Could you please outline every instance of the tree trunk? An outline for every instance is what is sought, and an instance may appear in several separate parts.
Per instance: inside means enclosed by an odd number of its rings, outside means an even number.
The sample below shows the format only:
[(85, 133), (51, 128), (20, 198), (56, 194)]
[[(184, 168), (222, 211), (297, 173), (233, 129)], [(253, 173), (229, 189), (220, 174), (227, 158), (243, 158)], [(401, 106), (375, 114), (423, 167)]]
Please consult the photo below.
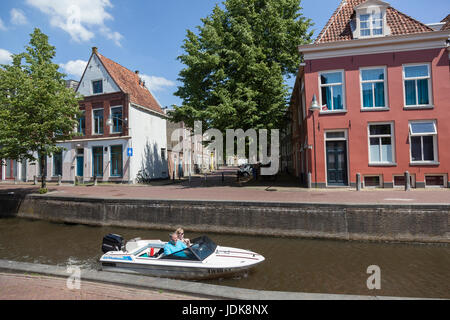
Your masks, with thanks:
[(46, 176), (47, 174), (45, 168), (46, 170), (46, 162), (47, 160), (45, 155), (42, 155), (40, 161), (41, 159), (40, 163), (41, 169), (40, 167), (41, 173), (41, 188), (44, 189), (46, 188)]

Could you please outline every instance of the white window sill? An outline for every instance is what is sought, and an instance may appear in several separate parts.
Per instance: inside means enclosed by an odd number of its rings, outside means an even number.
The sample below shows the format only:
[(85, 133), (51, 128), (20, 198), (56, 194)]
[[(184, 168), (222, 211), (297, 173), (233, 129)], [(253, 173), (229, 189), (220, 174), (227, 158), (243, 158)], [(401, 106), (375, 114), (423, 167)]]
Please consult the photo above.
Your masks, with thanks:
[(397, 165), (397, 163), (369, 163), (369, 167), (396, 167)]
[(413, 110), (430, 109), (434, 109), (434, 105), (419, 105), (415, 106), (404, 106), (403, 109), (406, 110)]
[(347, 113), (347, 110), (337, 110), (335, 111), (320, 111), (320, 115), (335, 114), (343, 114)]
[(436, 161), (429, 162), (425, 162), (421, 161), (423, 162), (410, 162), (410, 166), (433, 166), (440, 165), (440, 162)]
[(391, 109), (388, 107), (363, 107), (361, 110), (361, 112), (369, 112), (384, 111), (388, 111)]

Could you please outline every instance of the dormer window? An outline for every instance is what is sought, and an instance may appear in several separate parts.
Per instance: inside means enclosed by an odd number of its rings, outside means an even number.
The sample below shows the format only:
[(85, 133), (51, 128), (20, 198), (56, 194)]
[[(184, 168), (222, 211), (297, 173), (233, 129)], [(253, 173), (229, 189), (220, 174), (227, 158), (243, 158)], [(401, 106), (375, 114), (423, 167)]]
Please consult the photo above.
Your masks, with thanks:
[(378, 36), (383, 35), (383, 14), (381, 13), (373, 13), (371, 14), (366, 14), (360, 15), (360, 36), (363, 37)]
[(355, 18), (351, 24), (354, 39), (363, 38), (368, 38), (375, 37), (386, 36), (390, 34), (390, 29), (387, 24), (386, 17), (386, 12), (389, 4), (385, 2), (377, 0), (368, 0), (355, 7)]

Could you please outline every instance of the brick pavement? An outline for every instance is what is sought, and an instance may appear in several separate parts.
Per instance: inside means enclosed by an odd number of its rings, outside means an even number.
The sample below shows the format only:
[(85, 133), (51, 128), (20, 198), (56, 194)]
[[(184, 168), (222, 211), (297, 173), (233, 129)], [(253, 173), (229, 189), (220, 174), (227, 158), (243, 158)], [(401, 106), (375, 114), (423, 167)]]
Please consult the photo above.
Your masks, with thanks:
[[(450, 204), (450, 189), (417, 189), (407, 192), (400, 189), (375, 189), (358, 192), (352, 189), (326, 189), (308, 190), (300, 187), (284, 186), (247, 186), (243, 187), (235, 186), (209, 186), (195, 185), (189, 186), (188, 182), (173, 184), (148, 186), (132, 185), (115, 185), (79, 186), (75, 187), (66, 185), (59, 186), (49, 184), (49, 195), (56, 196), (93, 197), (121, 199), (131, 198), (136, 199), (194, 200), (244, 201), (302, 203), (323, 203), (356, 204), (360, 203), (377, 204)], [(5, 184), (0, 184), (0, 193), (37, 193), (39, 188), (30, 184), (17, 185)]]
[(80, 289), (69, 289), (66, 283), (67, 279), (37, 275), (32, 275), (0, 273), (0, 300), (197, 300), (200, 298), (165, 292), (158, 290), (149, 290), (105, 284), (83, 281), (81, 281)]

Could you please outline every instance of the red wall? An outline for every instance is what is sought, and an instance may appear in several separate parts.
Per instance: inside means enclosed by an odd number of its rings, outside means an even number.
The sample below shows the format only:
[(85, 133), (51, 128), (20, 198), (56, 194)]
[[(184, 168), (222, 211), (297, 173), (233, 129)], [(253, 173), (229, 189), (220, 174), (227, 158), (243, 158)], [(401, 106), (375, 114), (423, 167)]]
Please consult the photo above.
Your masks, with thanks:
[[(128, 127), (124, 122), (123, 127), (123, 132), (116, 134), (110, 134), (110, 127), (105, 124), (108, 119), (110, 114), (110, 107), (115, 106), (121, 105), (123, 109), (123, 113), (122, 118), (129, 118), (128, 113), (128, 107), (129, 103), (127, 95), (120, 93), (114, 93), (112, 94), (107, 94), (95, 96), (86, 97), (83, 101), (80, 102), (80, 109), (85, 111), (85, 131), (85, 135), (81, 137), (77, 137), (76, 139), (81, 139), (102, 138), (113, 137), (128, 136)], [(103, 107), (104, 111), (103, 125), (104, 133), (103, 135), (92, 135), (93, 130), (92, 127), (93, 126), (92, 111), (94, 109), (98, 109)]]
[[(324, 130), (333, 129), (348, 129), (349, 178), (353, 184), (356, 180), (356, 174), (383, 174), (383, 182), (392, 182), (394, 174), (402, 174), (406, 171), (416, 175), (417, 182), (424, 182), (424, 174), (450, 174), (450, 80), (448, 51), (444, 49), (432, 49), (426, 50), (333, 58), (306, 61), (305, 71), (306, 99), (308, 108), (314, 93), (320, 102), (318, 72), (323, 71), (341, 69), (345, 70), (345, 95), (347, 113), (322, 115), (316, 115), (317, 182), (326, 183), (324, 135)], [(404, 100), (402, 70), (402, 65), (409, 63), (431, 63), (432, 98), (434, 103), (434, 109), (410, 110), (404, 110)], [(410, 166), (409, 129), (408, 120), (427, 120), (436, 120), (438, 133), (438, 166)], [(361, 103), (359, 67), (387, 66), (388, 99), (387, 104), (391, 110), (369, 112), (361, 110)], [(393, 167), (369, 166), (368, 135), (367, 129), (369, 122), (382, 122), (393, 121), (395, 133), (395, 158), (397, 166)], [(307, 120), (308, 132), (308, 144), (313, 145), (313, 123), (311, 114)], [(314, 183), (314, 153), (310, 152), (310, 167)]]

